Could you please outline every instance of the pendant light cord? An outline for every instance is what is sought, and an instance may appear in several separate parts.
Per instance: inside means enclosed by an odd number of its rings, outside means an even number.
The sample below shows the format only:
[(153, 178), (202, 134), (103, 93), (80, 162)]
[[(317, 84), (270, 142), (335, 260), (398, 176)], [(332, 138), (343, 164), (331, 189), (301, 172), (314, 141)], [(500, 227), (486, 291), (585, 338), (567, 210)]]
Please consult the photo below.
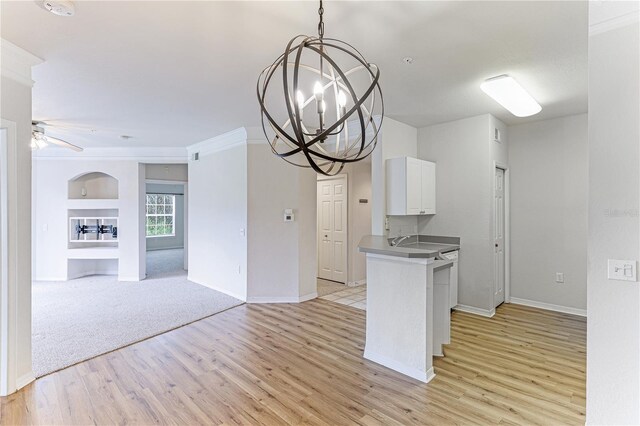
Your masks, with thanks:
[(320, 39), (322, 39), (324, 35), (324, 31), (323, 12), (324, 14), (323, 2), (324, 1), (320, 0), (320, 5), (318, 11), (319, 16), (318, 33)]

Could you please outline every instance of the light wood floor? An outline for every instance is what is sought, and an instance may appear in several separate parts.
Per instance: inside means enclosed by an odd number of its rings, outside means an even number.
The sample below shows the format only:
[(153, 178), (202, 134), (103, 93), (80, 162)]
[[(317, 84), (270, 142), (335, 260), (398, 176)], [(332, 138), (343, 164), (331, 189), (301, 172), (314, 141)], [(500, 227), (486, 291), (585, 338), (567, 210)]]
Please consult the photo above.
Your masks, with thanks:
[(244, 305), (165, 334), (82, 363), (40, 379), (12, 396), (0, 400), (0, 424), (7, 424), (263, 424), (422, 424), (426, 425), (465, 424), (585, 424), (585, 353), (586, 323), (582, 318), (514, 305), (503, 305), (492, 320), (456, 311), (452, 321), (452, 344), (446, 348), (446, 356), (435, 361), (436, 377), (428, 386), (363, 359), (365, 312), (320, 299), (297, 305)]

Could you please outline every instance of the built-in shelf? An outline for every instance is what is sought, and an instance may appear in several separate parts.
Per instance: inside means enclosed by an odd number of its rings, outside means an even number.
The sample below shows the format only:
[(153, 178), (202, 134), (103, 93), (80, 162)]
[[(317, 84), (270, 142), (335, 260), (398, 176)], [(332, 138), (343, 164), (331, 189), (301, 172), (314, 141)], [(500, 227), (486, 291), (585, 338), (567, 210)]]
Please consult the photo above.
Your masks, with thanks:
[(89, 248), (75, 248), (67, 250), (67, 259), (119, 259), (119, 251), (117, 247), (91, 247)]
[(89, 172), (78, 176), (68, 181), (67, 214), (68, 238), (66, 255), (67, 259), (67, 275), (69, 279), (98, 274), (118, 275), (119, 255), (117, 232), (119, 213), (119, 181), (114, 177), (102, 172)]
[(67, 208), (71, 210), (77, 210), (90, 209), (94, 210), (107, 209), (119, 209), (119, 199), (89, 199), (83, 198), (81, 199), (69, 199), (67, 202)]

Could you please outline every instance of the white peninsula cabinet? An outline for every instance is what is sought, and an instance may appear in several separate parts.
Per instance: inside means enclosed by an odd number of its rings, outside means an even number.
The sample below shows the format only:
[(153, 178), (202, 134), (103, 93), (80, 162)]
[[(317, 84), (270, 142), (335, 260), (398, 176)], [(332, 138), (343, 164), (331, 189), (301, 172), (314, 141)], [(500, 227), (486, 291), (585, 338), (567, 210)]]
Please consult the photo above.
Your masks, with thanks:
[(419, 215), (436, 213), (436, 163), (409, 157), (400, 157), (386, 160), (386, 169), (387, 215)]

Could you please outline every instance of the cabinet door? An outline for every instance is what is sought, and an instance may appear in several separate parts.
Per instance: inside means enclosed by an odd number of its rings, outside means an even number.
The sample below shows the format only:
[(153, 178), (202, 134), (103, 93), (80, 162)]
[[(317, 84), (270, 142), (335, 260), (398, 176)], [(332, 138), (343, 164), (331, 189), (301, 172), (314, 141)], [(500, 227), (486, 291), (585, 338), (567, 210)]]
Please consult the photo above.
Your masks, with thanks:
[(422, 207), (422, 161), (412, 158), (406, 158), (406, 198), (407, 202), (406, 215), (415, 215), (420, 214)]
[(421, 164), (421, 205), (420, 214), (436, 214), (436, 167), (435, 163), (423, 161)]

